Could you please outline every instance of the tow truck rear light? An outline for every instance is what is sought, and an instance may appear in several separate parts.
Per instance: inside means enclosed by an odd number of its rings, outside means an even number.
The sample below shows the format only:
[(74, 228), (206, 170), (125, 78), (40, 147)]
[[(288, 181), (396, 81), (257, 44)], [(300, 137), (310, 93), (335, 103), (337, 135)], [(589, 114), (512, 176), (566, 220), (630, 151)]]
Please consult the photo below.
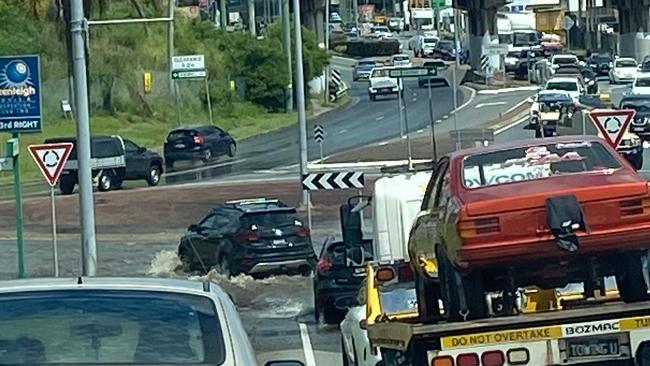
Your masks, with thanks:
[(452, 357), (450, 356), (441, 356), (433, 359), (431, 363), (431, 366), (454, 366), (454, 361)]
[(375, 278), (376, 282), (380, 284), (386, 282), (393, 280), (396, 276), (395, 270), (391, 267), (380, 267), (382, 268), (378, 268), (375, 272)]
[(500, 222), (498, 217), (491, 217), (489, 218), (485, 218), (479, 219), (460, 222), (458, 226), (459, 231), (461, 238), (471, 238), (479, 235), (492, 234), (500, 232)]
[(507, 355), (507, 360), (509, 365), (526, 365), (529, 361), (530, 357), (528, 349), (524, 348), (517, 348), (508, 350)]
[(496, 350), (498, 351), (492, 351), (484, 352), (481, 356), (481, 360), (482, 366), (503, 366), (505, 363), (505, 357), (502, 351)]
[(457, 366), (479, 366), (480, 364), (479, 358), (478, 354), (474, 353), (469, 353), (465, 354), (461, 354), (457, 356), (456, 360)]
[(631, 216), (643, 214), (650, 214), (650, 199), (638, 199), (622, 201), (619, 203), (620, 209), (620, 216)]

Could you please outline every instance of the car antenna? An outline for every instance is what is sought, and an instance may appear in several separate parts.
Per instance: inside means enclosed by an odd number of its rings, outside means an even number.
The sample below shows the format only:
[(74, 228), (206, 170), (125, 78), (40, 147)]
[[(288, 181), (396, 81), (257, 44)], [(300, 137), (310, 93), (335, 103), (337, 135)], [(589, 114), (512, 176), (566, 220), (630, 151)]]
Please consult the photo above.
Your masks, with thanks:
[(79, 285), (83, 284), (82, 278), (80, 275), (77, 280), (77, 284)]

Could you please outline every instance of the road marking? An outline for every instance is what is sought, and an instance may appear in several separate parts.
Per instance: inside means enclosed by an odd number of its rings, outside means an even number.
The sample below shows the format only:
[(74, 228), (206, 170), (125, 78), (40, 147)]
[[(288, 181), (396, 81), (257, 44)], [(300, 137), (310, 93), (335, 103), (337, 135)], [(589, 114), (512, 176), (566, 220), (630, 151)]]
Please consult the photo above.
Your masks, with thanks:
[(444, 119), (448, 119), (449, 117), (449, 115), (443, 115), (442, 119), (443, 118)]
[(423, 133), (424, 131), (424, 129), (420, 129), (420, 130), (415, 131), (418, 133)]
[(510, 124), (505, 126), (498, 129), (493, 133), (495, 136), (504, 132), (524, 122), (528, 119), (528, 117), (524, 117)]
[(413, 98), (412, 101), (415, 102), (417, 101), (417, 98)]
[(380, 146), (383, 146), (388, 144), (390, 142), (388, 141), (382, 141), (384, 142), (380, 142), (376, 145)]
[(477, 92), (475, 89), (469, 88), (461, 85), (460, 87), (463, 88), (469, 89), (471, 93), (471, 95), (468, 101), (467, 101), (463, 104), (454, 110), (457, 112), (463, 109), (473, 102), (476, 96)]
[(384, 116), (380, 116), (378, 117), (374, 120), (379, 121), (385, 118)]
[(306, 362), (305, 366), (316, 366), (315, 358), (307, 326), (303, 323), (299, 323), (301, 339), (303, 344), (303, 348), (305, 357), (305, 362)]
[(532, 86), (528, 87), (507, 88), (492, 90), (482, 90), (478, 92), (478, 94), (483, 95), (493, 95), (512, 92), (525, 91), (537, 91), (539, 87), (535, 86)]
[(488, 103), (481, 103), (476, 105), (475, 108), (478, 109), (490, 106), (495, 106), (504, 105), (508, 103), (506, 102), (492, 102)]
[(340, 135), (345, 133), (349, 130), (346, 129), (342, 129), (335, 134), (336, 135)]
[(444, 122), (442, 120), (442, 119), (439, 119), (434, 122), (437, 124)]

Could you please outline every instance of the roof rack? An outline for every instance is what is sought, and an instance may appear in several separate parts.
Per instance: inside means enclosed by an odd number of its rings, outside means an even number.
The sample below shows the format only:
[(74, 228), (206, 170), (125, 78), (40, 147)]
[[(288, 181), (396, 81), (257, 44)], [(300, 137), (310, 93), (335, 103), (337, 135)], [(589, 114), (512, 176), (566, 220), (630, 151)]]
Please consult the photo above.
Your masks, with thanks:
[(428, 160), (428, 161), (394, 166), (388, 166), (380, 168), (380, 172), (384, 174), (393, 174), (414, 173), (424, 171), (431, 171), (435, 165), (436, 162), (432, 160)]
[(226, 201), (225, 204), (232, 205), (240, 205), (253, 204), (274, 203), (279, 203), (278, 199), (256, 198), (252, 198), (250, 199), (246, 199), (234, 200)]

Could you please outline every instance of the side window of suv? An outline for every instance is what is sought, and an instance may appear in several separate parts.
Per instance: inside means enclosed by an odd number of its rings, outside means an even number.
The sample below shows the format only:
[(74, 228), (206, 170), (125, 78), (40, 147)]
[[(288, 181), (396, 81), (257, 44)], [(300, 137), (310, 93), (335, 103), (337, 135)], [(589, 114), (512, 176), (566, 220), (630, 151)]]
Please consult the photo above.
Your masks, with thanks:
[(428, 185), (423, 202), (423, 208), (430, 211), (435, 209), (437, 206), (437, 202), (440, 191), (441, 181), (444, 176), (448, 166), (448, 161), (442, 161), (438, 166), (435, 173), (432, 177)]
[(210, 229), (216, 228), (216, 224), (217, 216), (216, 214), (211, 214), (206, 217), (200, 222), (199, 226), (203, 228)]
[(139, 148), (136, 144), (129, 140), (124, 140), (125, 153), (126, 152), (131, 153), (135, 153), (137, 152)]

